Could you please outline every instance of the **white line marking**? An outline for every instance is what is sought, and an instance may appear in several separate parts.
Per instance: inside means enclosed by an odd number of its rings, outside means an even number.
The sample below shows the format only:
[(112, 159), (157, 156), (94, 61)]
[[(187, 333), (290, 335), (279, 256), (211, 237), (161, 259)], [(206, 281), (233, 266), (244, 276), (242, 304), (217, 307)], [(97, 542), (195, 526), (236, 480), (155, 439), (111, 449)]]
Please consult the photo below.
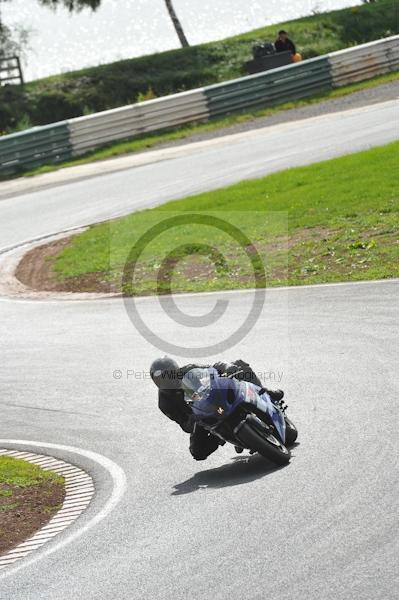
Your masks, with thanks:
[(41, 543), (30, 541), (28, 541), (21, 544), (17, 547), (20, 548), (26, 548), (27, 550), (40, 548), (42, 545)]
[[(23, 551), (22, 550), (16, 551), (11, 551), (11, 552), (7, 554), (7, 558), (13, 559), (14, 558), (16, 559), (23, 558), (28, 555), (31, 551), (32, 550), (27, 549)], [(3, 561), (6, 562), (8, 561)]]
[(86, 492), (85, 494), (82, 492), (76, 492), (73, 494), (68, 494), (68, 499), (71, 500), (77, 500), (82, 499), (80, 500), (85, 500), (88, 498), (92, 499), (91, 498), (93, 497), (93, 493), (92, 491), (90, 492)]
[(11, 564), (19, 560), (18, 557), (16, 558), (9, 559), (2, 561), (0, 561), (1, 566), (5, 566), (9, 564)]
[[(41, 541), (45, 542), (49, 540), (50, 538), (55, 536), (58, 535), (59, 531), (55, 532), (51, 532), (53, 533), (47, 532), (43, 533), (40, 535), (36, 535), (31, 538), (32, 541)], [(73, 522), (74, 519), (68, 522), (68, 524)]]
[[(0, 580), (5, 578), (49, 555), (63, 548), (73, 541), (78, 539), (108, 516), (120, 502), (126, 490), (126, 476), (122, 468), (110, 459), (102, 455), (92, 451), (86, 450), (71, 446), (48, 443), (43, 443), (35, 441), (4, 439), (0, 439), (0, 444), (4, 444), (19, 447), (43, 448), (76, 454), (84, 457), (96, 463), (105, 469), (111, 477), (113, 482), (113, 488), (110, 496), (101, 510), (97, 513), (86, 523), (78, 529), (74, 529), (70, 534), (53, 543), (40, 552), (35, 552), (31, 558), (27, 558), (16, 565), (8, 568), (0, 574)], [(29, 545), (29, 541), (24, 546), (27, 550)], [(4, 564), (0, 560), (0, 565)]]
[[(63, 530), (65, 528), (61, 525), (50, 525), (52, 526), (47, 526), (42, 528), (41, 530), (44, 534), (46, 532), (51, 533), (56, 531), (59, 532)], [(76, 513), (79, 514), (81, 513)]]

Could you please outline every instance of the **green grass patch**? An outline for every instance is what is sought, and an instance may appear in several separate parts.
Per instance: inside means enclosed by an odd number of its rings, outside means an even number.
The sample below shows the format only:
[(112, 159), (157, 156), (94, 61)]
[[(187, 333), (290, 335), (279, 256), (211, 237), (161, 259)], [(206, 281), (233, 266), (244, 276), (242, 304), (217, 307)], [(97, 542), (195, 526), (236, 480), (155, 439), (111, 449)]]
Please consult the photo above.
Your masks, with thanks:
[(20, 505), (17, 503), (9, 503), (11, 504), (4, 505), (0, 505), (0, 511), (5, 512), (11, 510), (12, 510), (18, 507)]
[[(53, 481), (56, 483), (63, 483), (64, 479), (51, 471), (45, 471), (38, 466), (27, 462), (23, 460), (17, 459), (10, 457), (4, 456), (0, 458), (0, 485), (14, 485), (20, 487), (27, 487), (34, 486), (46, 481)], [(5, 496), (11, 495), (8, 490), (0, 490), (0, 495)]]
[(51, 517), (59, 508), (65, 495), (64, 484), (64, 478), (53, 472), (45, 470), (38, 466), (23, 460), (8, 456), (0, 456), (0, 519), (1, 523), (0, 534), (0, 556), (10, 550), (18, 544), (29, 538), (38, 530), (48, 522)]
[(255, 42), (274, 41), (278, 30), (282, 28), (287, 29), (305, 58), (310, 58), (351, 46), (399, 33), (399, 3), (395, 0), (381, 0), (373, 3), (325, 13), (317, 13), (310, 16), (261, 28), (239, 35), (218, 41), (84, 69), (31, 82), (24, 86), (5, 86), (0, 89), (0, 131), (7, 132), (21, 130), (34, 125), (40, 125), (133, 103), (154, 96), (158, 97), (239, 77), (245, 74), (245, 62), (251, 58), (251, 47)]
[(285, 103), (274, 107), (261, 109), (239, 114), (235, 114), (222, 118), (213, 120), (207, 123), (189, 125), (165, 132), (146, 135), (130, 140), (109, 144), (97, 150), (88, 153), (78, 158), (60, 163), (56, 165), (45, 165), (25, 172), (23, 176), (33, 176), (58, 170), (64, 168), (86, 164), (134, 153), (153, 148), (165, 143), (186, 139), (196, 135), (228, 128), (238, 124), (245, 123), (264, 117), (270, 116), (283, 111), (299, 108), (346, 96), (358, 91), (371, 89), (387, 83), (399, 80), (399, 71), (373, 78), (363, 82), (356, 83), (326, 92), (311, 98)]
[[(141, 211), (111, 222), (93, 226), (87, 231), (72, 238), (69, 246), (53, 259), (53, 270), (60, 281), (91, 280), (80, 289), (92, 291), (105, 284), (131, 295), (244, 288), (254, 287), (253, 266), (248, 258), (251, 254), (262, 259), (268, 286), (308, 284), (352, 280), (389, 278), (399, 276), (399, 185), (398, 180), (399, 142), (385, 146), (305, 167), (292, 169), (257, 180), (245, 181), (227, 188), (168, 203), (157, 209)], [(139, 256), (130, 253), (139, 239), (166, 218), (176, 219), (188, 212), (209, 215), (209, 224), (187, 223), (178, 227), (169, 226), (147, 245)], [(231, 236), (214, 227), (215, 218), (223, 219), (247, 237), (244, 249)], [(134, 278), (123, 281), (123, 270), (132, 265), (137, 258)]]

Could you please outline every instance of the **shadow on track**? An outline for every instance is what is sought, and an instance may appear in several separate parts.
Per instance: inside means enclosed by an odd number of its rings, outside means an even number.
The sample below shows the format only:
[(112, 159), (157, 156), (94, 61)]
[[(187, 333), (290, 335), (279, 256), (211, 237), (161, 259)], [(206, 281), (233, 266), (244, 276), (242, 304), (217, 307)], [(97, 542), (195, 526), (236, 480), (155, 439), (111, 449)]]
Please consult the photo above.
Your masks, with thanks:
[(171, 495), (182, 495), (197, 491), (202, 488), (220, 488), (245, 484), (271, 474), (284, 467), (278, 466), (262, 457), (258, 455), (252, 456), (238, 456), (233, 458), (232, 462), (219, 467), (202, 471), (197, 473), (189, 479), (174, 486), (174, 490)]

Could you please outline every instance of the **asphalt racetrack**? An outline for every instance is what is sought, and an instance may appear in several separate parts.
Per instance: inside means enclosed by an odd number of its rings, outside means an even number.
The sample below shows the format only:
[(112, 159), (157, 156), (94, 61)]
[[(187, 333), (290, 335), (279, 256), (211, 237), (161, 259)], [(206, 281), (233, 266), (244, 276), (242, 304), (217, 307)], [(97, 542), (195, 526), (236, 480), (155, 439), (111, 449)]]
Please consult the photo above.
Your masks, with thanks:
[[(67, 544), (68, 531), (50, 542), (55, 551), (0, 574), (0, 600), (132, 600), (147, 599), (282, 600), (393, 600), (398, 594), (398, 406), (399, 378), (398, 337), (399, 281), (393, 281), (267, 290), (262, 313), (246, 337), (224, 353), (228, 358), (245, 357), (263, 376), (266, 385), (284, 388), (291, 418), (301, 432), (289, 466), (277, 469), (258, 456), (236, 455), (231, 445), (221, 448), (205, 462), (194, 462), (188, 451), (188, 436), (157, 410), (155, 389), (147, 376), (148, 365), (160, 352), (132, 326), (122, 300), (73, 301), (0, 299), (0, 398), (2, 413), (0, 436), (3, 440), (27, 440), (79, 448), (106, 456), (122, 468), (128, 482), (107, 516)], [(44, 235), (107, 218), (245, 178), (386, 143), (399, 137), (399, 103), (389, 102), (367, 108), (253, 132), (242, 137), (190, 149), (175, 158), (0, 200), (0, 250)], [(220, 326), (191, 331), (165, 315), (156, 298), (138, 300), (137, 307), (159, 336), (183, 347), (217, 343), (243, 319), (254, 295), (251, 291), (180, 297), (176, 303), (184, 312), (195, 316), (206, 314), (220, 297), (230, 303)], [(76, 532), (102, 511), (118, 483), (109, 471), (85, 453), (80, 455), (63, 448), (51, 452), (91, 471), (98, 491), (87, 513), (70, 529)], [(22, 447), (21, 443), (1, 441), (0, 447)]]

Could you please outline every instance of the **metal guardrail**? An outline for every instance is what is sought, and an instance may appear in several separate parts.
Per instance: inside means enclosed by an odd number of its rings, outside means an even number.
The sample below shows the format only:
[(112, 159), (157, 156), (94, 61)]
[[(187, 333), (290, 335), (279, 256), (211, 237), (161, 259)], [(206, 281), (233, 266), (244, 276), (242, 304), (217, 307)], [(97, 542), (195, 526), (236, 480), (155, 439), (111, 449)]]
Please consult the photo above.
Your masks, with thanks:
[(200, 89), (132, 105), (125, 107), (69, 120), (68, 124), (71, 135), (71, 142), (74, 154), (78, 155), (113, 141), (127, 139), (147, 133), (165, 130), (192, 122), (208, 121), (209, 117), (209, 112), (203, 90)]
[(399, 69), (399, 35), (391, 38), (370, 43), (365, 45), (343, 50), (330, 54), (328, 58), (330, 62), (333, 82), (333, 87), (339, 87), (364, 80)]
[(306, 97), (337, 87), (393, 71), (399, 70), (399, 35), (333, 53), (324, 56), (231, 81), (124, 107), (98, 113), (43, 127), (37, 127), (24, 132), (0, 137), (0, 175), (6, 175), (47, 163), (56, 163), (98, 148), (111, 142), (129, 139), (148, 133), (158, 132), (194, 122), (203, 122), (216, 117), (259, 107), (272, 106), (276, 104)]
[(240, 111), (245, 111), (252, 108), (272, 106), (276, 104), (312, 95), (330, 89), (332, 85), (331, 71), (329, 62), (327, 57), (321, 57), (271, 70), (264, 73), (253, 75), (221, 84), (210, 86), (204, 89), (208, 102), (211, 117), (221, 116)]
[(133, 105), (87, 116), (75, 118), (67, 122), (70, 133), (70, 139), (74, 155), (78, 155), (94, 149), (110, 142), (134, 137), (141, 132), (138, 105)]
[(66, 122), (61, 122), (57, 124), (34, 128), (26, 131), (5, 136), (0, 138), (0, 174), (5, 175), (47, 164), (55, 164), (66, 160), (72, 157), (72, 150), (69, 137), (69, 130)]

